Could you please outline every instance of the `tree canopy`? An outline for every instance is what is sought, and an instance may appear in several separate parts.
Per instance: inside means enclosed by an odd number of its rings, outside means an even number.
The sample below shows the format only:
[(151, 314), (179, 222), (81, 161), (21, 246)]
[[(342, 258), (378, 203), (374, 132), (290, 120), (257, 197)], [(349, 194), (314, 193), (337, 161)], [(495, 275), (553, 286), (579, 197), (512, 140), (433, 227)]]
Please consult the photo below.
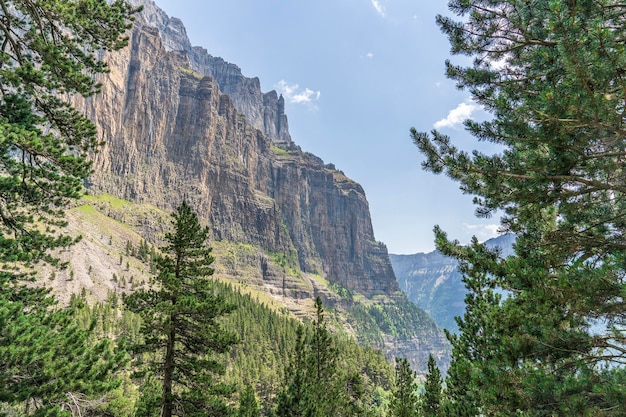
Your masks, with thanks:
[[(450, 10), (460, 16), (460, 21), (438, 15), (437, 22), (450, 39), (453, 53), (474, 57), (473, 65), (466, 67), (447, 62), (447, 74), (493, 117), (486, 122), (466, 121), (466, 128), (479, 140), (498, 144), (503, 151), (492, 155), (460, 151), (447, 136), (435, 130), (429, 134), (412, 129), (412, 139), (426, 157), (424, 168), (435, 173), (445, 173), (460, 184), (462, 191), (473, 195), (480, 217), (502, 212), (501, 230), (517, 234), (515, 255), (505, 260), (475, 243), (465, 249), (448, 240), (442, 230), (437, 229), (438, 249), (462, 261), (468, 288), (468, 313), (459, 321), (461, 335), (451, 338), (456, 354), (451, 375), (466, 375), (470, 392), (476, 393), (477, 412), (487, 415), (612, 415), (622, 414), (625, 393), (617, 388), (623, 383), (626, 360), (625, 256), (626, 207), (625, 190), (626, 133), (624, 111), (626, 103), (626, 62), (624, 30), (626, 4), (611, 0), (585, 1), (545, 0), (524, 1), (458, 0), (449, 1)], [(456, 386), (463, 381), (451, 380), (449, 386)]]
[(390, 417), (417, 417), (420, 409), (419, 400), (417, 391), (416, 374), (411, 368), (406, 358), (396, 358), (395, 371), (395, 378), (393, 390), (393, 396), (390, 402), (389, 413)]
[(100, 88), (93, 76), (106, 70), (106, 64), (100, 59), (102, 51), (119, 49), (127, 43), (126, 31), (136, 10), (124, 1), (41, 1), (23, 0), (0, 2), (0, 363), (0, 402), (22, 408), (27, 414), (53, 416), (84, 413), (86, 409), (95, 409), (109, 390), (119, 384), (112, 374), (126, 363), (123, 350), (115, 350), (109, 340), (94, 341), (88, 328), (82, 328), (73, 321), (73, 309), (59, 309), (47, 290), (24, 285), (23, 278), (27, 277), (34, 263), (42, 260), (59, 265), (50, 250), (72, 244), (74, 240), (60, 232), (67, 203), (80, 195), (83, 180), (91, 169), (86, 154), (98, 144), (94, 125), (69, 104), (71, 95), (91, 96)]
[(214, 260), (207, 239), (209, 231), (207, 227), (201, 227), (197, 215), (187, 203), (183, 202), (172, 215), (172, 231), (165, 235), (166, 244), (161, 248), (162, 254), (157, 260), (157, 274), (149, 289), (139, 290), (124, 298), (127, 308), (141, 316), (144, 339), (136, 348), (137, 352), (146, 353), (156, 352), (156, 357), (150, 361), (152, 370), (160, 379), (162, 387), (161, 416), (184, 415), (220, 416), (225, 414), (227, 409), (220, 397), (224, 387), (213, 379), (213, 375), (223, 373), (225, 367), (214, 354), (227, 351), (237, 339), (232, 333), (224, 329), (218, 318), (232, 311), (233, 307), (217, 294), (209, 277), (214, 273), (210, 266)]
[(83, 181), (90, 172), (91, 166), (87, 159), (87, 153), (99, 144), (94, 124), (72, 106), (69, 100), (72, 95), (87, 97), (98, 92), (100, 86), (93, 75), (107, 71), (107, 64), (100, 59), (102, 52), (120, 49), (127, 44), (126, 32), (136, 11), (126, 1), (84, 0), (67, 1), (63, 0), (13, 0), (0, 3), (0, 196), (0, 246), (3, 258), (12, 262), (30, 262), (42, 259), (53, 261), (48, 249), (72, 244), (72, 240), (58, 233), (58, 227), (63, 225), (63, 209), (69, 200), (79, 196)]

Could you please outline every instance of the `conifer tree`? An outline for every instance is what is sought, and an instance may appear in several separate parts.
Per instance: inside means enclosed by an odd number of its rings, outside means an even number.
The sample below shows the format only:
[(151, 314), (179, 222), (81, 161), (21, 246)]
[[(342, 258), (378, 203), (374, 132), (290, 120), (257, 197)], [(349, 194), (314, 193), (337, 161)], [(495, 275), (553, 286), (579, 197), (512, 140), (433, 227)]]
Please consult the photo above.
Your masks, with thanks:
[(97, 92), (99, 87), (93, 76), (106, 71), (106, 64), (97, 57), (103, 51), (117, 50), (126, 45), (128, 39), (124, 35), (136, 10), (124, 1), (56, 1), (14, 0), (2, 2), (0, 16), (0, 195), (0, 354), (0, 401), (23, 406), (28, 413), (53, 416), (85, 411), (115, 385), (111, 373), (124, 363), (121, 352), (114, 353), (108, 341), (92, 344), (88, 329), (81, 329), (72, 319), (73, 309), (60, 310), (48, 291), (25, 285), (24, 280), (32, 278), (33, 269), (41, 260), (58, 267), (60, 263), (49, 250), (69, 246), (75, 241), (61, 232), (64, 223), (64, 211), (70, 201), (80, 196), (82, 182), (91, 170), (86, 155), (98, 145), (94, 124), (69, 104), (67, 98), (72, 95), (87, 97)]
[(0, 17), (0, 191), (3, 197), (0, 203), (0, 245), (10, 262), (35, 262), (42, 259), (53, 261), (48, 249), (66, 246), (72, 243), (72, 239), (59, 233), (59, 228), (64, 225), (63, 216), (66, 203), (80, 195), (82, 183), (91, 170), (86, 154), (99, 145), (94, 124), (72, 106), (65, 98), (71, 95), (90, 96), (99, 91), (99, 85), (93, 76), (107, 70), (106, 64), (97, 57), (101, 52), (119, 49), (127, 44), (128, 39), (124, 34), (135, 11), (126, 1), (117, 0), (110, 3), (96, 0), (64, 1), (13, 0), (3, 2)]
[(107, 338), (94, 343), (91, 331), (95, 323), (85, 330), (74, 321), (75, 308), (60, 309), (46, 290), (21, 287), (12, 288), (10, 295), (6, 290), (0, 293), (0, 379), (0, 402), (21, 406), (30, 414), (37, 416), (65, 416), (94, 410), (106, 403), (106, 394), (118, 386), (119, 381), (114, 374), (127, 364), (126, 353), (123, 349), (115, 348)]
[(393, 391), (393, 396), (391, 400), (389, 413), (390, 417), (418, 417), (419, 405), (417, 393), (417, 385), (415, 380), (416, 376), (414, 371), (411, 368), (406, 358), (396, 358), (395, 373), (395, 379)]
[[(446, 380), (445, 394), (441, 408), (441, 415), (448, 417), (472, 417), (478, 415), (482, 389), (472, 382), (474, 368), (489, 369), (487, 365), (493, 359), (494, 347), (501, 343), (495, 330), (496, 322), (490, 318), (497, 313), (501, 297), (495, 290), (496, 282), (493, 275), (487, 274), (462, 261), (459, 268), (468, 291), (465, 300), (466, 310), (463, 318), (456, 317), (459, 333), (453, 334), (446, 330), (446, 334), (453, 347), (452, 358)], [(498, 251), (491, 251), (474, 238), (471, 245), (462, 247), (455, 242), (449, 242), (446, 233), (436, 226), (435, 230), (437, 247), (446, 255), (463, 259), (467, 251), (472, 259), (480, 259), (484, 262), (495, 263), (499, 256)]]
[(313, 333), (310, 340), (309, 375), (311, 396), (310, 411), (310, 415), (317, 416), (338, 415), (338, 410), (344, 406), (342, 396), (338, 386), (337, 359), (337, 350), (333, 342), (331, 334), (327, 327), (324, 312), (323, 304), (319, 295), (315, 300), (316, 317), (315, 317)]
[(138, 352), (157, 352), (158, 358), (152, 362), (152, 369), (162, 382), (161, 417), (176, 415), (220, 416), (227, 414), (228, 410), (220, 395), (227, 392), (226, 387), (212, 379), (224, 371), (224, 366), (213, 354), (225, 352), (236, 342), (235, 337), (221, 326), (219, 318), (232, 311), (233, 307), (217, 294), (210, 277), (214, 273), (210, 265), (214, 260), (207, 242), (208, 228), (200, 226), (197, 216), (187, 203), (183, 202), (172, 215), (172, 231), (165, 235), (166, 245), (161, 248), (163, 255), (156, 260), (158, 273), (150, 289), (138, 291), (125, 298), (126, 307), (142, 316), (143, 344), (136, 347)]
[(277, 408), (276, 412), (279, 417), (295, 416), (320, 417), (330, 415), (346, 415), (352, 408), (344, 384), (345, 380), (344, 376), (339, 374), (337, 367), (337, 360), (338, 352), (330, 332), (327, 328), (322, 301), (320, 297), (316, 297), (315, 304), (316, 312), (312, 333), (307, 337), (302, 329), (298, 330), (295, 350), (291, 365), (288, 370), (286, 388), (278, 397)]
[(162, 385), (153, 374), (150, 373), (145, 377), (139, 387), (140, 395), (135, 404), (134, 417), (159, 417), (161, 404), (162, 392)]
[(260, 408), (255, 394), (254, 389), (251, 384), (246, 384), (243, 390), (240, 395), (240, 403), (237, 415), (237, 417), (260, 417)]
[(296, 331), (296, 339), (294, 351), (286, 373), (286, 381), (284, 389), (278, 394), (276, 413), (277, 417), (302, 417), (306, 415), (306, 409), (307, 405), (310, 401), (310, 395), (307, 377), (307, 350), (304, 327), (299, 326)]
[(420, 399), (420, 407), (423, 417), (438, 417), (441, 404), (442, 390), (442, 384), (441, 373), (432, 355), (429, 355), (429, 359), (427, 367), (428, 371), (424, 387), (424, 391)]
[[(447, 73), (493, 116), (486, 122), (466, 121), (466, 127), (478, 139), (500, 145), (500, 154), (465, 153), (452, 145), (450, 138), (434, 130), (431, 135), (412, 130), (413, 140), (426, 156), (424, 167), (435, 173), (444, 172), (460, 184), (463, 191), (474, 195), (479, 216), (503, 213), (502, 230), (517, 234), (514, 256), (504, 260), (474, 245), (462, 248), (446, 241), (444, 233), (437, 231), (438, 248), (465, 264), (466, 283), (475, 301), (462, 322), (461, 334), (452, 340), (455, 351), (454, 366), (458, 367), (449, 377), (448, 387), (468, 386), (476, 415), (568, 416), (573, 415), (613, 416), (623, 414), (626, 392), (619, 388), (624, 381), (626, 360), (626, 311), (623, 300), (626, 283), (626, 193), (624, 163), (626, 156), (625, 104), (626, 40), (623, 35), (626, 4), (613, 0), (585, 1), (546, 0), (532, 1), (452, 0), (449, 8), (463, 18), (459, 21), (439, 16), (437, 21), (450, 39), (453, 53), (475, 57), (472, 67), (462, 67), (447, 63)], [(495, 301), (488, 291), (505, 292), (507, 297)]]

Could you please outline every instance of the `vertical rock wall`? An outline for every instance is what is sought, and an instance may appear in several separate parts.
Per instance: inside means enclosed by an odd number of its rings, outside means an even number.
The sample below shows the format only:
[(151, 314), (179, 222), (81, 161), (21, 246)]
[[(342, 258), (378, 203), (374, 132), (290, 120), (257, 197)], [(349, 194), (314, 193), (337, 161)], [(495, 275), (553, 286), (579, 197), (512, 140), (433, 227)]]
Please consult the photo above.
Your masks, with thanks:
[(110, 57), (111, 72), (103, 80), (103, 93), (83, 103), (85, 112), (95, 121), (107, 145), (94, 158), (94, 174), (89, 181), (93, 189), (138, 202), (147, 202), (170, 211), (185, 198), (209, 222), (214, 239), (255, 245), (270, 253), (296, 253), (301, 271), (320, 274), (330, 281), (368, 296), (398, 292), (398, 286), (384, 245), (375, 241), (367, 202), (362, 187), (316, 157), (302, 151), (290, 140), (283, 100), (275, 92), (261, 93), (259, 80), (244, 77), (236, 66), (210, 56), (201, 48), (191, 48), (180, 19), (170, 19), (150, 2), (145, 2), (145, 10), (132, 31), (130, 47)]

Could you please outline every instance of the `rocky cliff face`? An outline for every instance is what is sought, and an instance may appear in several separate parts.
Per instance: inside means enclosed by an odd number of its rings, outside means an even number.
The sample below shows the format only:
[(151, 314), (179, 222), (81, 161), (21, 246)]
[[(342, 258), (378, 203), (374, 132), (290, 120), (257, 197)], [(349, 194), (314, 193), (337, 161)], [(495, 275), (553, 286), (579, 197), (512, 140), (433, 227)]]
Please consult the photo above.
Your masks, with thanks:
[[(209, 224), (216, 261), (216, 276), (267, 293), (297, 316), (311, 314), (313, 296), (320, 295), (326, 303), (349, 315), (357, 303), (373, 305), (381, 299), (392, 303), (402, 298), (385, 245), (375, 241), (367, 201), (362, 187), (319, 158), (300, 149), (291, 139), (284, 110), (284, 100), (274, 92), (261, 93), (259, 79), (244, 77), (238, 67), (211, 56), (203, 48), (191, 47), (181, 21), (167, 16), (149, 0), (135, 0), (145, 6), (132, 29), (129, 48), (108, 57), (111, 72), (102, 78), (102, 92), (98, 96), (75, 103), (94, 121), (106, 144), (93, 158), (94, 172), (87, 184), (92, 194), (107, 194), (170, 213), (184, 199), (196, 210), (203, 221)], [(422, 311), (421, 321), (405, 335), (381, 333), (379, 346), (392, 355), (400, 354), (410, 358), (417, 370), (424, 370), (429, 352), (446, 364), (447, 347), (444, 336)], [(133, 218), (132, 228), (150, 242), (158, 244), (160, 228), (153, 220)], [(95, 205), (101, 213), (123, 222), (126, 215), (116, 214), (113, 205)], [(102, 267), (103, 289), (119, 287)], [(404, 309), (393, 307), (390, 314), (402, 318)], [(339, 325), (349, 325), (351, 319), (344, 316)], [(96, 282), (95, 277), (84, 277), (87, 282)]]
[(130, 2), (145, 7), (141, 18), (144, 24), (157, 28), (163, 47), (166, 51), (175, 51), (184, 52), (188, 61), (189, 68), (200, 74), (209, 75), (216, 81), (221, 92), (229, 96), (238, 112), (245, 116), (247, 121), (252, 127), (261, 131), (269, 138), (276, 142), (287, 145), (292, 143), (288, 128), (288, 122), (285, 113), (284, 99), (274, 91), (262, 94), (259, 78), (246, 78), (239, 67), (220, 58), (210, 55), (205, 48), (198, 46), (192, 46), (187, 36), (183, 22), (179, 19), (174, 17), (170, 18), (150, 0), (134, 0)]
[(132, 201), (150, 203), (170, 211), (185, 198), (209, 222), (214, 239), (249, 244), (263, 248), (268, 253), (293, 253), (302, 272), (322, 275), (329, 281), (366, 295), (391, 294), (398, 289), (385, 246), (374, 239), (367, 201), (362, 187), (313, 155), (301, 151), (291, 140), (288, 132), (283, 100), (274, 92), (261, 94), (258, 79), (245, 78), (236, 66), (210, 56), (200, 48), (191, 48), (180, 20), (168, 18), (150, 2), (144, 2), (146, 7), (132, 31), (130, 47), (110, 58), (111, 73), (103, 79), (102, 94), (83, 103), (85, 113), (95, 121), (107, 145), (94, 158), (95, 172), (88, 185), (95, 191), (109, 193)]

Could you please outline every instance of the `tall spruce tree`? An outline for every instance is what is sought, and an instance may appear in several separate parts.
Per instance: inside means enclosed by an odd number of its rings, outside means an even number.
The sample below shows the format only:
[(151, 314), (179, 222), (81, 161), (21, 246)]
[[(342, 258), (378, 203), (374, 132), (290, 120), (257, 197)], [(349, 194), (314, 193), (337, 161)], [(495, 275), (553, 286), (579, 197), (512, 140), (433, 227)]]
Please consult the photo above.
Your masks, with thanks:
[(304, 417), (306, 414), (306, 409), (310, 399), (309, 383), (307, 377), (307, 357), (308, 353), (304, 328), (301, 326), (296, 329), (296, 337), (294, 350), (286, 372), (285, 385), (284, 390), (278, 394), (277, 401), (276, 415), (279, 417)]
[[(501, 146), (500, 154), (466, 153), (453, 146), (450, 138), (434, 130), (431, 135), (412, 130), (412, 139), (426, 156), (425, 169), (446, 174), (459, 183), (463, 192), (475, 195), (478, 215), (488, 216), (498, 211), (503, 212), (502, 229), (516, 234), (515, 255), (504, 260), (481, 249), (477, 243), (463, 249), (447, 241), (441, 231), (437, 232), (438, 247), (464, 263), (466, 283), (475, 302), (462, 321), (460, 337), (453, 337), (455, 371), (449, 375), (448, 387), (468, 386), (476, 415), (570, 416), (574, 415), (623, 416), (626, 393), (623, 389), (626, 360), (626, 310), (623, 297), (626, 290), (626, 183), (625, 179), (626, 135), (624, 111), (626, 103), (626, 39), (624, 35), (626, 4), (612, 0), (582, 1), (550, 0), (517, 1), (457, 0), (448, 2), (451, 10), (463, 18), (459, 21), (438, 15), (437, 21), (452, 43), (452, 52), (476, 58), (470, 68), (447, 63), (447, 73), (494, 117), (486, 122), (466, 121), (466, 127), (477, 139)], [(504, 299), (495, 301), (488, 291), (506, 292)]]
[(144, 341), (135, 348), (140, 353), (157, 352), (157, 357), (152, 362), (152, 370), (162, 381), (161, 417), (169, 417), (173, 415), (200, 416), (222, 416), (228, 414), (228, 409), (220, 395), (225, 393), (227, 387), (213, 380), (214, 375), (222, 373), (225, 367), (214, 354), (225, 352), (236, 342), (236, 337), (223, 328), (219, 322), (220, 317), (232, 311), (233, 307), (220, 296), (209, 278), (214, 272), (210, 265), (214, 260), (207, 242), (208, 228), (200, 225), (197, 215), (187, 203), (183, 202), (172, 215), (172, 232), (165, 235), (166, 245), (161, 248), (162, 254), (157, 260), (157, 275), (150, 289), (138, 291), (124, 298), (127, 308), (141, 316)]
[(293, 416), (321, 417), (331, 415), (335, 416), (352, 415), (360, 410), (353, 401), (358, 395), (358, 379), (341, 374), (337, 366), (338, 358), (338, 350), (326, 323), (323, 305), (320, 297), (316, 297), (315, 304), (316, 314), (311, 335), (307, 335), (303, 329), (298, 329), (295, 349), (290, 366), (288, 370), (285, 390), (278, 395), (276, 414), (280, 417)]
[(442, 395), (442, 384), (441, 373), (432, 355), (429, 355), (429, 359), (427, 367), (428, 371), (424, 387), (424, 391), (420, 398), (420, 406), (422, 417), (438, 417), (440, 414)]
[(27, 286), (23, 280), (31, 279), (36, 263), (44, 261), (59, 266), (59, 261), (49, 251), (73, 244), (74, 239), (63, 235), (64, 211), (70, 201), (80, 196), (81, 185), (91, 169), (86, 157), (98, 144), (94, 125), (69, 104), (68, 97), (75, 95), (86, 97), (97, 92), (99, 87), (93, 76), (106, 71), (106, 64), (98, 58), (101, 52), (119, 49), (127, 44), (125, 33), (136, 10), (124, 1), (53, 1), (16, 0), (2, 2), (0, 12), (0, 337), (0, 401), (21, 406), (28, 414), (59, 415), (81, 412), (97, 403), (112, 385), (111, 372), (123, 363), (122, 358), (111, 351), (107, 341), (92, 345), (88, 330), (81, 329), (72, 322), (72, 310), (60, 310), (48, 291)]
[(260, 417), (261, 408), (258, 403), (254, 389), (251, 384), (246, 384), (241, 393), (240, 394), (240, 401), (239, 408), (237, 411), (237, 417)]
[(393, 396), (391, 400), (389, 412), (389, 417), (418, 417), (419, 405), (417, 392), (416, 375), (410, 366), (406, 358), (396, 358), (395, 373), (395, 378), (393, 390)]

